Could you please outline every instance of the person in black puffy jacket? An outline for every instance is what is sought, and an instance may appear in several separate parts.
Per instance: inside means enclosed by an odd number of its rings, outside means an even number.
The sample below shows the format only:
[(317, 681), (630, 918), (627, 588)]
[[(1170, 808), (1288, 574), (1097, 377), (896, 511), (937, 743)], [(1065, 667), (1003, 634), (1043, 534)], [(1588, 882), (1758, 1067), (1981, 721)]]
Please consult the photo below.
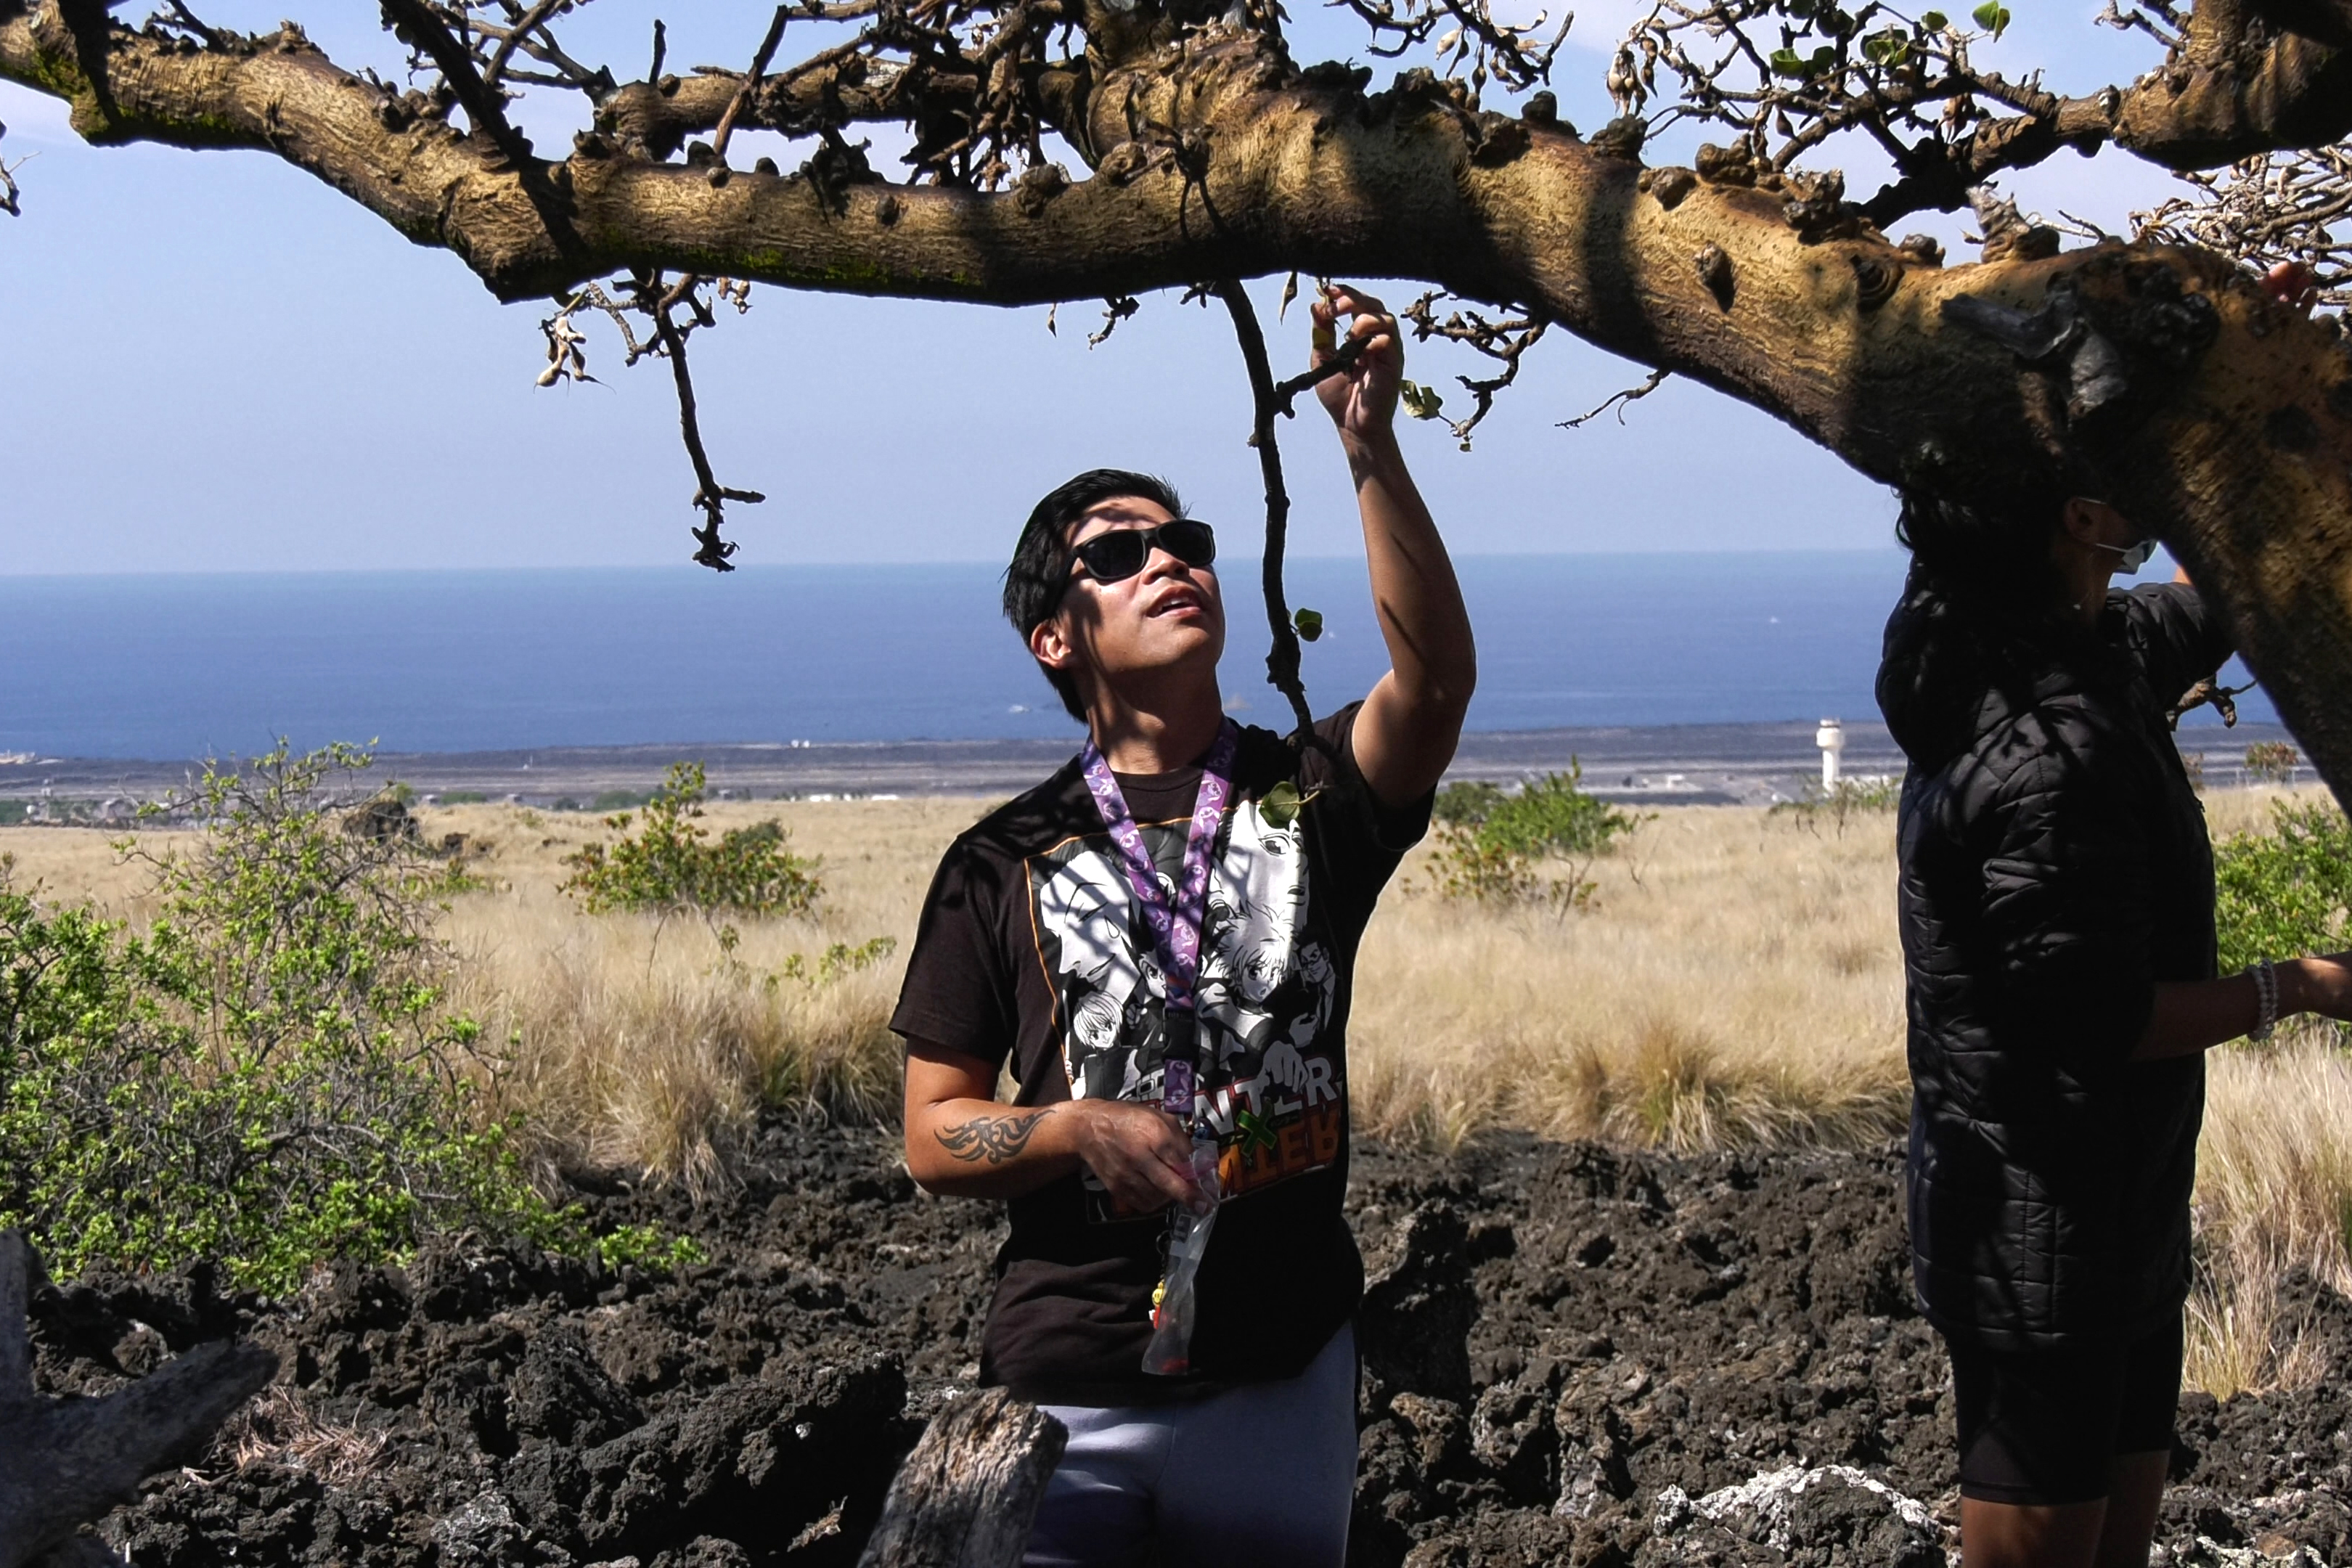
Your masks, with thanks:
[(2223, 618), (2185, 581), (2111, 593), (2109, 575), (2144, 564), (2147, 545), (2113, 506), (2080, 496), (2054, 500), (2042, 516), (2003, 517), (1916, 493), (1906, 497), (1899, 535), (1915, 554), (1903, 598), (1887, 626), (1876, 696), (1910, 763), (1899, 813), (1900, 898), (1913, 1095), (1907, 1181), (1915, 1281), (1923, 1310), (1950, 1348), (1958, 1407), (1964, 1552), (1969, 1568), (2146, 1565), (2173, 1437), (2190, 1263), (2189, 1205), (2204, 1089), (2202, 1051), (2302, 1010), (2352, 1016), (2352, 955), (2284, 961), (2216, 979), (2213, 859), (2201, 809), (2169, 733), (2167, 708), (2231, 651)]

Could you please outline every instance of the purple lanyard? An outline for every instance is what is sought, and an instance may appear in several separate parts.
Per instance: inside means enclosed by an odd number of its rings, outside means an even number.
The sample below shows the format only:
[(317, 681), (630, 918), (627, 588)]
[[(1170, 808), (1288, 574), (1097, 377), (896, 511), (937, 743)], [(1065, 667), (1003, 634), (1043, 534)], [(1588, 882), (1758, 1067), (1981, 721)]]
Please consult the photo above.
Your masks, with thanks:
[(1188, 1118), (1194, 1110), (1196, 1071), (1195, 993), (1211, 849), (1229, 797), (1239, 730), (1228, 717), (1204, 761), (1172, 909), (1163, 891), (1152, 858), (1108, 763), (1091, 738), (1081, 754), (1084, 776), (1104, 824), (1120, 853), (1132, 889), (1154, 938), (1166, 984), (1165, 1040), (1162, 1110)]

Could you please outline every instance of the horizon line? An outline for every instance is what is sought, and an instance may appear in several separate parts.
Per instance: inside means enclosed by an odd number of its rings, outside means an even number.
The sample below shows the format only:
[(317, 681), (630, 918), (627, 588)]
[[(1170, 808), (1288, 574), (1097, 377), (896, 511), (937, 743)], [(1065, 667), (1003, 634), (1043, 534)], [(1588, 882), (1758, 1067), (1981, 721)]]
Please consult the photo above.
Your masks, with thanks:
[[(423, 565), (134, 567), (53, 572), (0, 570), (0, 583), (76, 581), (142, 578), (404, 576), (512, 574), (628, 573), (670, 575), (698, 571), (693, 563), (680, 561), (512, 565)], [(1477, 551), (1452, 553), (1454, 561), (1719, 559), (1769, 556), (1898, 555), (1906, 552), (1892, 541), (1878, 545), (1765, 546), (1728, 549), (1683, 548), (1636, 550)], [(977, 566), (1002, 570), (1003, 562), (993, 557), (959, 556), (901, 560), (793, 560), (740, 563), (735, 570), (764, 574), (777, 571), (853, 568), (879, 569)], [(1285, 563), (1363, 561), (1360, 552), (1288, 552)], [(1260, 563), (1263, 553), (1225, 555), (1226, 561)]]

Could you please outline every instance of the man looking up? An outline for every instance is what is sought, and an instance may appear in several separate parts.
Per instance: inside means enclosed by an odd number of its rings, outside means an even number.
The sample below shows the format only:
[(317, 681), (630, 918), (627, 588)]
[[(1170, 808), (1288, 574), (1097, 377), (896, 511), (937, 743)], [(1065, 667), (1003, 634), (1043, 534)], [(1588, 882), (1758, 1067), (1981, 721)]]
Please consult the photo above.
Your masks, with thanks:
[[(1314, 307), (1313, 363), (1333, 359), (1339, 318), (1363, 349), (1349, 367), (1318, 384), (1356, 483), (1375, 612), (1392, 663), (1368, 696), (1319, 721), (1304, 745), (1226, 720), (1216, 674), (1227, 626), (1210, 534), (1161, 480), (1110, 469), (1084, 473), (1044, 499), (1026, 522), (1006, 575), (1005, 609), (1090, 741), (1078, 758), (956, 839), (930, 889), (893, 1027), (908, 1040), (904, 1137), (909, 1172), (932, 1192), (1009, 1200), (1010, 1225), (985, 1330), (981, 1378), (1051, 1409), (1071, 1434), (1032, 1535), (1029, 1563), (1275, 1564), (1337, 1568), (1343, 1561), (1356, 1459), (1354, 1314), (1362, 1265), (1341, 1213), (1349, 1158), (1346, 1029), (1356, 948), (1381, 889), (1426, 826), (1433, 791), (1454, 752), (1475, 676), (1472, 633), (1444, 547), (1403, 463), (1392, 426), (1403, 356), (1398, 324), (1375, 298), (1338, 288)], [(1017, 1086), (1010, 1105), (994, 1099), (1008, 1064)]]

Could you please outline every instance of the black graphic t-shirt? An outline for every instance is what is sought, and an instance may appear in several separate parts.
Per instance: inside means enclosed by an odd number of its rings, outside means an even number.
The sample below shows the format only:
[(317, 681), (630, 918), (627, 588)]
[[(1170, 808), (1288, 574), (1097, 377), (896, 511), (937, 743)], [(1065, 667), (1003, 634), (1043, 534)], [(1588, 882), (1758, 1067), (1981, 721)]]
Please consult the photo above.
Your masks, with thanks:
[[(1202, 937), (1196, 1016), (1225, 1198), (1201, 1268), (1191, 1376), (1173, 1380), (1142, 1373), (1152, 1292), (1161, 1275), (1167, 1212), (1125, 1213), (1086, 1168), (1013, 1201), (982, 1349), (982, 1381), (1040, 1403), (1127, 1405), (1189, 1396), (1208, 1388), (1296, 1375), (1353, 1311), (1362, 1288), (1361, 1261), (1341, 1215), (1349, 1147), (1345, 1036), (1356, 950), (1379, 893), (1428, 822), (1429, 799), (1400, 812), (1381, 807), (1354, 763), (1352, 705), (1315, 726), (1330, 750), (1296, 749), (1267, 730), (1244, 729), (1235, 762), (1234, 798), (1214, 845)], [(1165, 987), (1150, 931), (1076, 761), (959, 837), (945, 856), (929, 891), (892, 1029), (1012, 1070), (1023, 1107), (1090, 1097), (1159, 1102)], [(1201, 770), (1118, 780), (1167, 887), (1178, 879)]]

